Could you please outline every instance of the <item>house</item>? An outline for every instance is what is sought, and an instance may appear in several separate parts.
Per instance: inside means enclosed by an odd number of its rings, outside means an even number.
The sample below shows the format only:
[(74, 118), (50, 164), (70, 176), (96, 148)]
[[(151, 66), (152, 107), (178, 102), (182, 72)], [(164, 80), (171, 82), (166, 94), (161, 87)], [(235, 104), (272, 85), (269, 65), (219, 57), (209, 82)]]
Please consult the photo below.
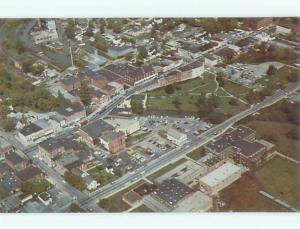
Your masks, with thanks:
[(100, 142), (108, 151), (112, 153), (116, 153), (126, 148), (125, 135), (123, 132), (110, 131), (106, 131), (104, 132), (103, 132), (100, 138)]
[(38, 199), (46, 206), (47, 206), (52, 203), (53, 199), (52, 199), (50, 194), (47, 192), (43, 192), (38, 195)]
[(16, 173), (16, 176), (23, 182), (31, 181), (29, 182), (35, 182), (43, 178), (43, 174), (41, 170), (38, 167), (32, 166), (31, 165)]
[(61, 107), (56, 110), (57, 115), (66, 120), (66, 123), (71, 123), (76, 122), (80, 120), (85, 117), (86, 117), (86, 113), (85, 109), (81, 104), (76, 102), (76, 103), (69, 104)]
[(114, 127), (106, 122), (102, 120), (97, 120), (95, 121), (90, 123), (82, 127), (81, 127), (79, 131), (81, 140), (82, 140), (88, 144), (94, 146), (100, 143), (100, 138), (103, 132), (106, 131), (113, 131), (114, 129)]
[(177, 145), (182, 145), (185, 141), (186, 143), (187, 137), (187, 135), (173, 128), (169, 128), (167, 132), (167, 139), (168, 139)]
[(41, 159), (47, 164), (52, 167), (56, 165), (55, 164), (54, 160), (66, 150), (59, 140), (51, 137), (44, 141), (38, 144), (38, 154)]
[(5, 155), (5, 163), (13, 170), (17, 172), (24, 169), (28, 164), (28, 161), (15, 152), (13, 151), (14, 152), (10, 152)]
[(100, 184), (89, 175), (86, 176), (85, 177), (84, 175), (83, 180), (86, 186), (89, 191), (94, 190), (100, 185)]
[(212, 55), (208, 54), (207, 54), (205, 55), (204, 56), (204, 61), (205, 65), (210, 66), (216, 66), (214, 65), (218, 64), (218, 58)]
[(200, 191), (203, 191), (209, 193), (210, 195), (214, 195), (218, 193), (221, 190), (228, 186), (241, 177), (242, 171), (242, 169), (238, 166), (232, 163), (228, 162), (225, 163), (218, 168), (216, 169), (204, 176), (199, 179)]
[(62, 86), (65, 90), (69, 92), (80, 88), (81, 86), (80, 79), (78, 77), (72, 76), (66, 76), (66, 77), (60, 80), (60, 82)]
[(247, 18), (243, 19), (243, 24), (244, 26), (253, 30), (259, 30), (267, 28), (271, 26), (272, 26), (273, 22), (273, 18), (267, 17), (266, 18), (262, 17), (258, 17), (256, 18)]

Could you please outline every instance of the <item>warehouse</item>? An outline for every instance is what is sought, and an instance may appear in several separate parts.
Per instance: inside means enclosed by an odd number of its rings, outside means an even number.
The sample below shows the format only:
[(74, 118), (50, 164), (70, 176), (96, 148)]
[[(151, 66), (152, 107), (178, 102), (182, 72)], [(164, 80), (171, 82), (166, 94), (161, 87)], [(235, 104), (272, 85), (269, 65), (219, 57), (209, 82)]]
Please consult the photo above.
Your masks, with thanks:
[(216, 194), (221, 190), (229, 185), (241, 177), (242, 172), (241, 168), (229, 162), (226, 162), (218, 168), (204, 176), (199, 179), (200, 189), (201, 191), (205, 191), (210, 194), (212, 195)]
[(105, 121), (109, 124), (113, 126), (116, 130), (116, 131), (120, 131), (122, 132), (127, 136), (141, 129), (140, 124), (141, 123), (137, 120), (133, 119), (106, 119)]

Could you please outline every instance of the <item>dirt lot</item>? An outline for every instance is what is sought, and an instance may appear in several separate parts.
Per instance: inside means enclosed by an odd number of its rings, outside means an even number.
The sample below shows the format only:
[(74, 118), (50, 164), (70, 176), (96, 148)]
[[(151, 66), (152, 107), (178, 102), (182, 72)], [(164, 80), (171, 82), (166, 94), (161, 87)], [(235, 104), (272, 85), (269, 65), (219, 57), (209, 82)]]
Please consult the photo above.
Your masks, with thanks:
[(145, 205), (141, 205), (141, 206), (136, 208), (129, 212), (137, 213), (150, 212), (154, 212), (146, 206)]
[(258, 191), (262, 189), (262, 188), (257, 179), (254, 173), (249, 172), (244, 174), (241, 178), (220, 192), (220, 198), (227, 204), (218, 211), (225, 212), (231, 211), (236, 212), (285, 212), (289, 210), (280, 206), (267, 199), (259, 194)]

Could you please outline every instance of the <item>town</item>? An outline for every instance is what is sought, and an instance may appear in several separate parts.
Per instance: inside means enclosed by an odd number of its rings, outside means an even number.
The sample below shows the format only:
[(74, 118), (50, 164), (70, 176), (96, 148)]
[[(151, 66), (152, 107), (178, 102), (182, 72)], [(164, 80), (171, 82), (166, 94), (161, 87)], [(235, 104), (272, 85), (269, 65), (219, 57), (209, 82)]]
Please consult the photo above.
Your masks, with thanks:
[(0, 212), (100, 212), (246, 212), (253, 211), (298, 212), (300, 208), (299, 190), (300, 167), (299, 135), (300, 113), (300, 36), (299, 18), (264, 18), (84, 18), (60, 19), (48, 18), (26, 19), (0, 19)]

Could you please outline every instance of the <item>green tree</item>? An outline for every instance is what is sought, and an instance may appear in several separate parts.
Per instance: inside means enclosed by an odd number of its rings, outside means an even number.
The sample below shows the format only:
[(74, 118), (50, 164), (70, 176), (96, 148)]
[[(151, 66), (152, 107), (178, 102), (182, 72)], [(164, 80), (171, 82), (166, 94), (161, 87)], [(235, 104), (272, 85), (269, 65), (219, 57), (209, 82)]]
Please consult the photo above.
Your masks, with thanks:
[(172, 84), (170, 84), (166, 86), (165, 87), (164, 89), (167, 94), (173, 94), (175, 90), (174, 89), (174, 85)]
[(144, 110), (143, 105), (141, 101), (131, 99), (130, 103), (131, 107), (133, 113), (138, 114), (140, 115), (144, 113)]
[(81, 191), (85, 190), (86, 189), (86, 185), (81, 177), (69, 171), (66, 171), (64, 175), (64, 179), (71, 185)]
[(274, 65), (269, 65), (269, 66), (266, 73), (267, 73), (268, 76), (274, 75), (275, 74), (277, 69), (276, 68)]
[(87, 82), (83, 79), (81, 79), (81, 85), (79, 95), (82, 102), (85, 106), (89, 106), (91, 102), (91, 91), (88, 85), (87, 86)]
[(140, 60), (141, 60), (147, 57), (148, 56), (148, 52), (146, 48), (143, 46), (139, 46), (137, 49), (137, 59)]

